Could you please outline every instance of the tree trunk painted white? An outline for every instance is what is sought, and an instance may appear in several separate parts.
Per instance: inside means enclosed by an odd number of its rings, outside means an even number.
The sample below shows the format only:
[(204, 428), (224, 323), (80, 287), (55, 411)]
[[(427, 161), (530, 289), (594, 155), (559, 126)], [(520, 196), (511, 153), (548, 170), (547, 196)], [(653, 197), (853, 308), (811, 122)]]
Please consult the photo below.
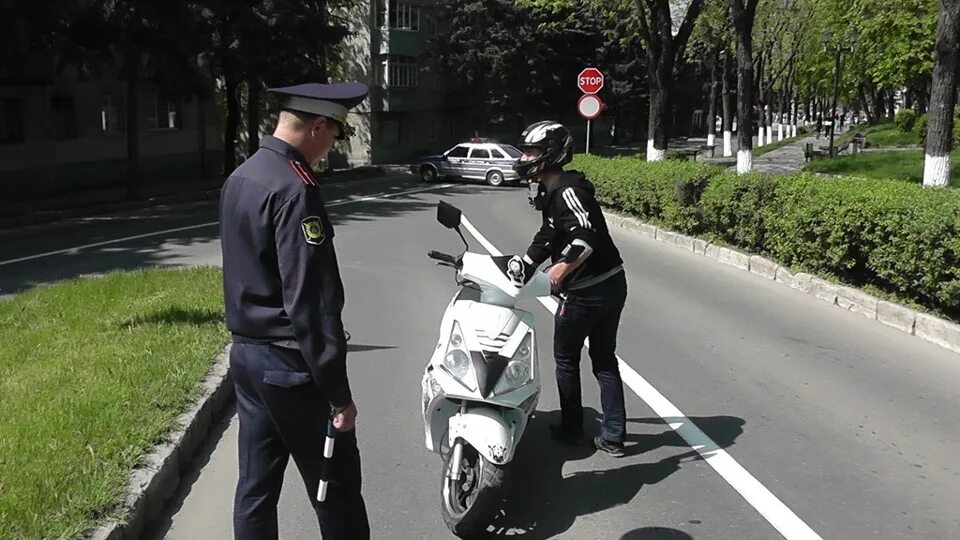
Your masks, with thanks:
[(733, 155), (732, 146), (732, 131), (724, 131), (724, 148), (723, 152), (724, 157), (730, 157)]
[(784, 127), (782, 123), (781, 123), (779, 124), (778, 125), (778, 142), (783, 141), (784, 137)]
[(711, 133), (712, 134), (708, 134), (707, 139), (707, 146), (714, 146), (715, 144), (715, 135)]
[(797, 137), (798, 133), (798, 128), (795, 124), (791, 126), (791, 130), (792, 134), (791, 137)]
[(923, 185), (926, 187), (948, 187), (950, 178), (950, 160), (949, 155), (937, 156), (926, 154), (924, 168)]
[(654, 143), (652, 139), (648, 140), (648, 145), (647, 162), (655, 162), (664, 161), (666, 158), (667, 149), (658, 149), (654, 147)]
[(954, 125), (953, 117), (957, 96), (957, 72), (960, 67), (960, 0), (940, 0), (940, 4), (936, 46), (935, 64), (932, 76), (928, 116), (929, 120), (927, 131), (923, 183), (924, 187), (947, 187), (950, 182), (950, 156), (953, 149), (953, 131), (960, 128)]
[(749, 150), (738, 150), (737, 155), (737, 174), (743, 174), (752, 171), (752, 152)]
[(773, 130), (772, 126), (767, 126), (767, 144), (772, 144), (773, 142)]
[(758, 129), (758, 134), (757, 147), (761, 147), (764, 146), (764, 129), (761, 125)]

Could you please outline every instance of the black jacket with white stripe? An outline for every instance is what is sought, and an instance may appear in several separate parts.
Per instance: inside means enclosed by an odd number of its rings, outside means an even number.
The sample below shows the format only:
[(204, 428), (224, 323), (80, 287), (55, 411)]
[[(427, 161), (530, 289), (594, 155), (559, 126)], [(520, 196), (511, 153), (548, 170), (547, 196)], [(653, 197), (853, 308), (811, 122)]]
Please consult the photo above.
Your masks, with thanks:
[(567, 290), (582, 289), (598, 283), (622, 270), (623, 261), (611, 238), (601, 209), (595, 198), (595, 188), (579, 171), (567, 171), (562, 173), (550, 191), (546, 193), (542, 210), (543, 222), (526, 253), (527, 262), (538, 266), (549, 257), (554, 262), (560, 260), (570, 245), (582, 245), (589, 255), (584, 263), (572, 275), (568, 276), (562, 287)]

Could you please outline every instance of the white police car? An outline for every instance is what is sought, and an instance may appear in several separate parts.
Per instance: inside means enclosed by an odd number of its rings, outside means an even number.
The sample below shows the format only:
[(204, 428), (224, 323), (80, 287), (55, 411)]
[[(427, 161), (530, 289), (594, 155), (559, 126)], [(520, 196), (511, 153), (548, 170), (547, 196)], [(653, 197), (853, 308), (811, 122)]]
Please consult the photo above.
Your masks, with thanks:
[(468, 142), (459, 144), (440, 155), (421, 158), (412, 164), (411, 169), (413, 173), (418, 175), (423, 181), (432, 182), (444, 177), (482, 180), (492, 186), (500, 186), (506, 183), (517, 183), (519, 179), (512, 167), (522, 154), (518, 149), (510, 145), (475, 139)]

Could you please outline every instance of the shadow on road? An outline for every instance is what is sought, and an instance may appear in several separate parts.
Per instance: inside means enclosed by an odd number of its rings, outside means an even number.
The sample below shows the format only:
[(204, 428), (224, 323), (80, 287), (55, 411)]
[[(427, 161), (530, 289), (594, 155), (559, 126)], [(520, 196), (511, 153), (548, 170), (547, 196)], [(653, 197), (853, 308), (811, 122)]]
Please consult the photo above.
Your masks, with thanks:
[[(593, 514), (630, 502), (644, 486), (657, 484), (679, 470), (683, 463), (704, 459), (693, 450), (660, 418), (630, 419), (630, 423), (664, 426), (664, 431), (656, 435), (639, 434), (627, 435), (627, 458), (605, 461), (606, 469), (577, 472), (564, 476), (563, 469), (567, 462), (586, 459), (597, 451), (588, 446), (561, 446), (550, 440), (547, 425), (559, 421), (559, 411), (548, 413), (538, 412), (532, 420), (514, 463), (510, 464), (509, 482), (499, 515), (489, 527), (483, 539), (520, 536), (531, 539), (545, 539), (561, 535), (572, 527), (577, 517)], [(730, 416), (690, 418), (720, 448), (730, 447), (743, 431), (744, 419)], [(627, 534), (624, 539), (681, 539), (690, 537), (681, 531), (654, 527), (635, 530)], [(686, 450), (656, 461), (643, 461), (640, 455), (666, 446)], [(587, 408), (583, 411), (589, 422), (598, 423), (600, 416), (596, 410)], [(672, 422), (680, 419), (666, 419)]]
[[(17, 242), (18, 248), (9, 250), (10, 254), (27, 255), (135, 236), (184, 227), (191, 228), (16, 263), (0, 268), (0, 295), (16, 294), (38, 286), (83, 276), (153, 267), (180, 267), (201, 264), (220, 264), (219, 230), (217, 225), (194, 226), (217, 221), (216, 206), (204, 205), (191, 212), (172, 212), (175, 216), (165, 220), (154, 208), (150, 212), (112, 217), (109, 221), (86, 225), (59, 226), (37, 231), (28, 238), (7, 240), (0, 239), (0, 251), (5, 251), (5, 242)], [(354, 222), (387, 220), (421, 212), (424, 219), (433, 219), (432, 212), (439, 195), (467, 194), (516, 188), (488, 188), (480, 186), (458, 185), (451, 188), (433, 190), (380, 199), (362, 200), (366, 198), (431, 186), (401, 177), (392, 185), (359, 184), (331, 187), (325, 195), (332, 202), (328, 212), (335, 226), (342, 227)]]
[(626, 533), (619, 540), (693, 540), (693, 537), (687, 533), (676, 529), (661, 527), (646, 527)]

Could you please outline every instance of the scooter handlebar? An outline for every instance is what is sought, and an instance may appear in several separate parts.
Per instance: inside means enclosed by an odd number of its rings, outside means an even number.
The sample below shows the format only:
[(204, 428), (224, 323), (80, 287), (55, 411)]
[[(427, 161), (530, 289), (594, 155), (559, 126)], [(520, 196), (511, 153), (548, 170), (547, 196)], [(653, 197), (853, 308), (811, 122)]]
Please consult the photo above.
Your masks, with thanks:
[(441, 252), (435, 251), (428, 251), (428, 257), (435, 260), (452, 264), (456, 264), (457, 262), (456, 258), (450, 255)]

